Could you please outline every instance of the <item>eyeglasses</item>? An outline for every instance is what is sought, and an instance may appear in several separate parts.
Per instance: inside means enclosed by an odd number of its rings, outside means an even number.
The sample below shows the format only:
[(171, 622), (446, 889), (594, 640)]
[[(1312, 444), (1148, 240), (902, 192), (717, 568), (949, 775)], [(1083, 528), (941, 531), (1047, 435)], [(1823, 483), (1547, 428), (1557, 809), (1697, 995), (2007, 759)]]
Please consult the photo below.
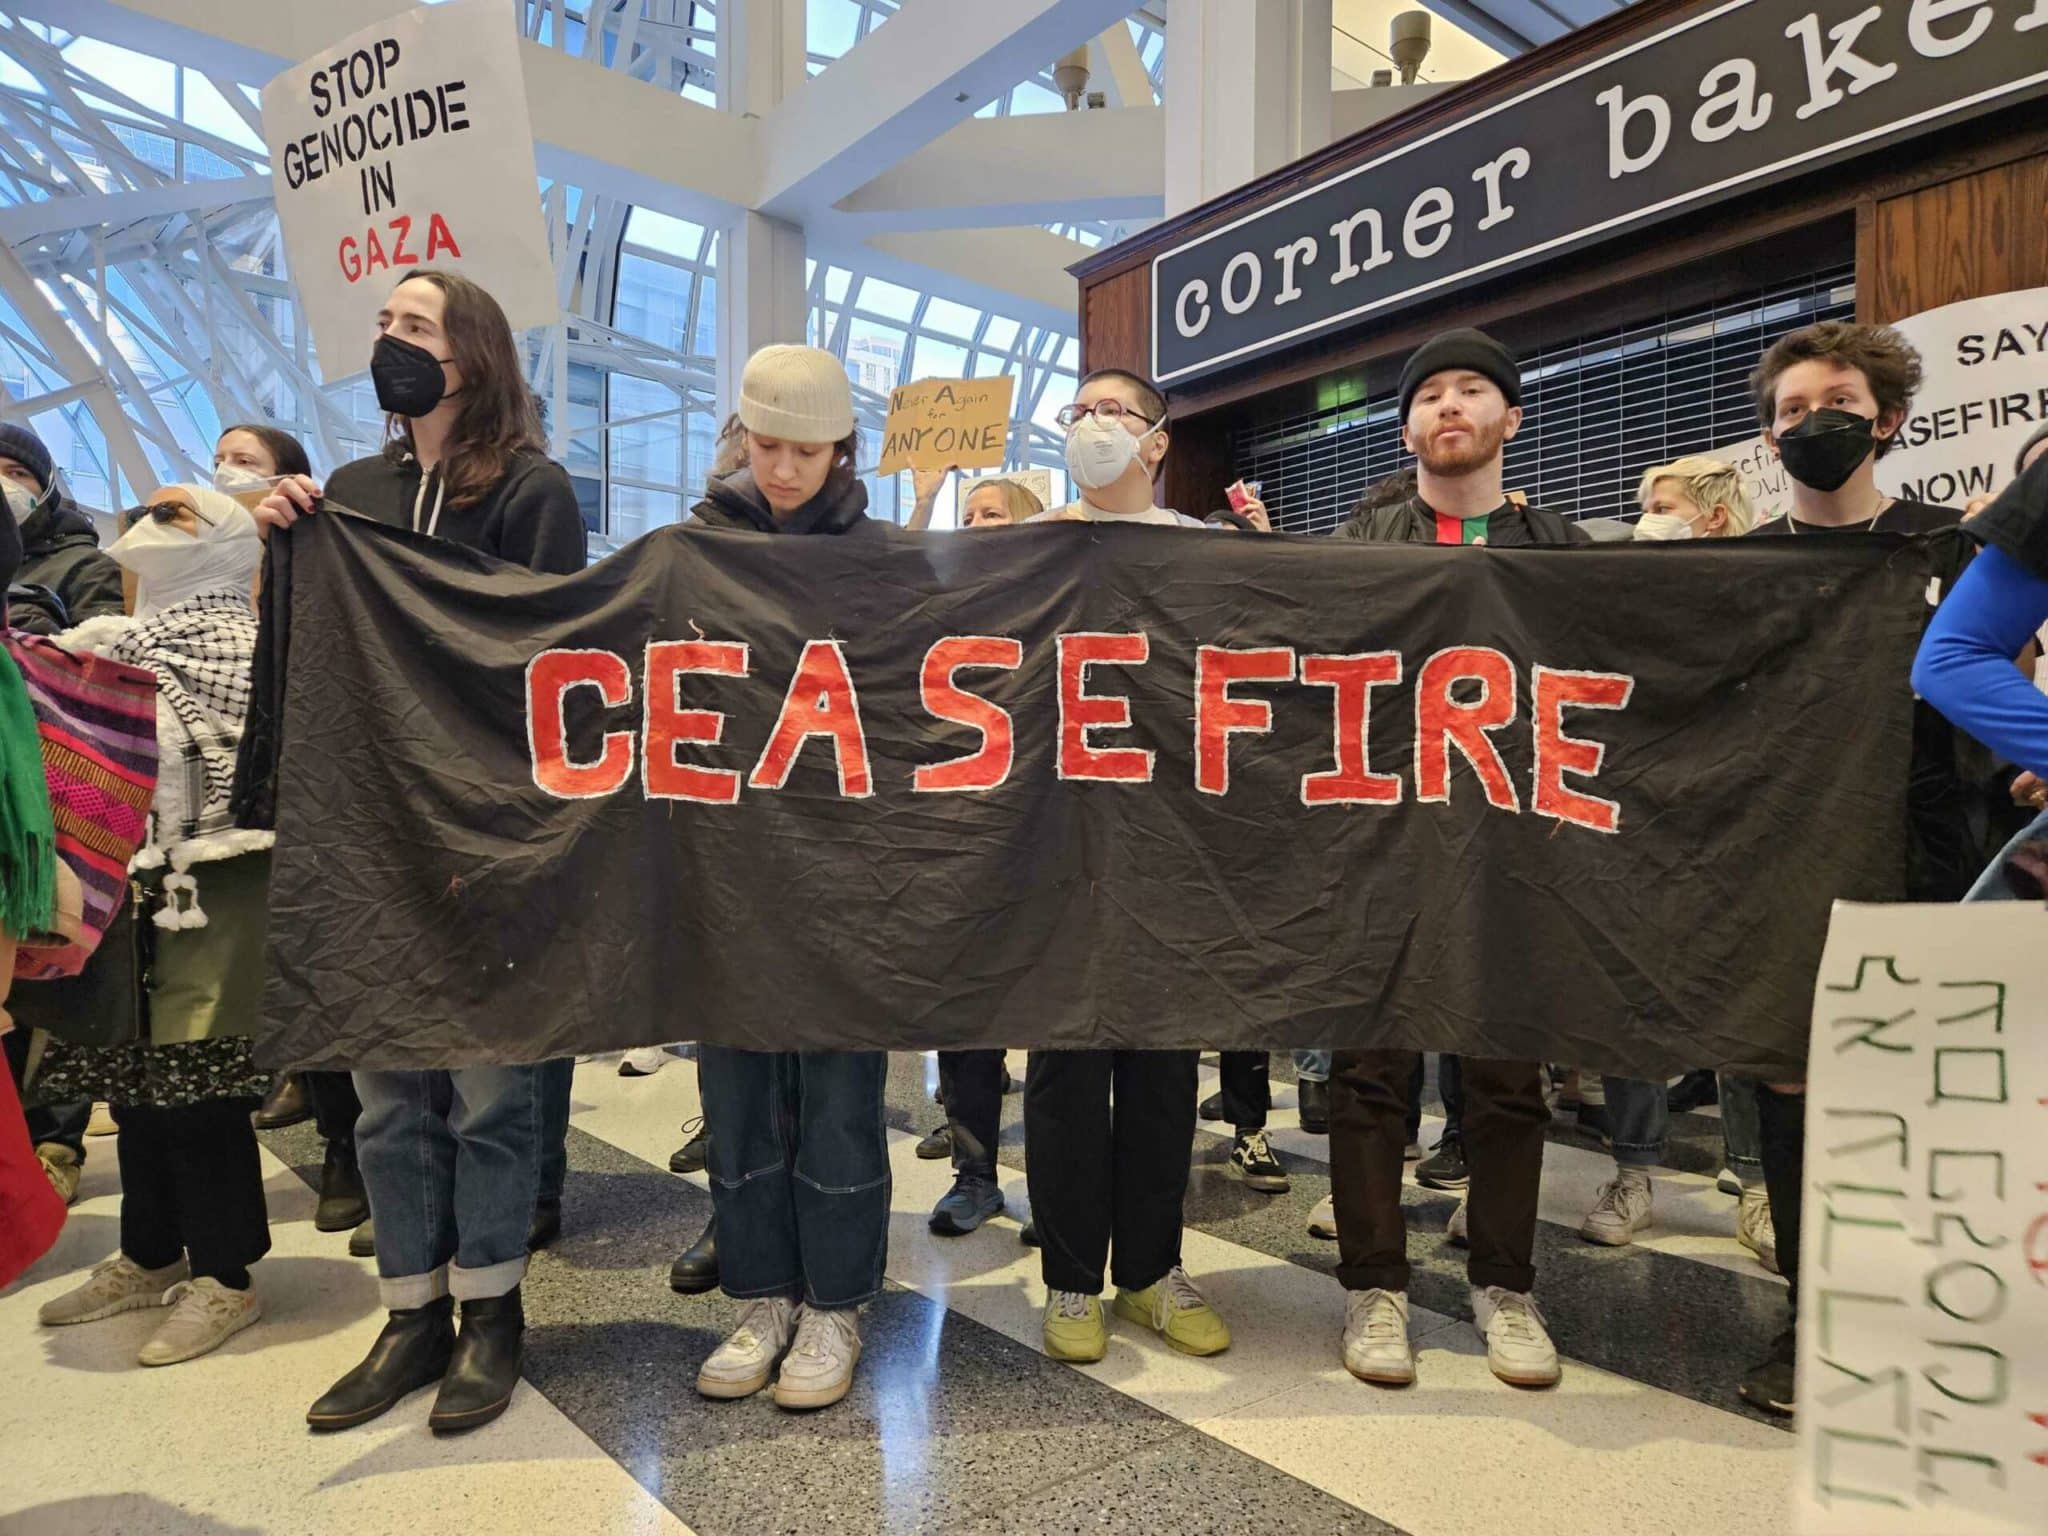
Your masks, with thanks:
[(1070, 404), (1056, 412), (1055, 420), (1063, 429), (1070, 429), (1091, 415), (1106, 421), (1116, 421), (1128, 417), (1148, 427), (1158, 424), (1114, 398), (1106, 398), (1092, 405)]

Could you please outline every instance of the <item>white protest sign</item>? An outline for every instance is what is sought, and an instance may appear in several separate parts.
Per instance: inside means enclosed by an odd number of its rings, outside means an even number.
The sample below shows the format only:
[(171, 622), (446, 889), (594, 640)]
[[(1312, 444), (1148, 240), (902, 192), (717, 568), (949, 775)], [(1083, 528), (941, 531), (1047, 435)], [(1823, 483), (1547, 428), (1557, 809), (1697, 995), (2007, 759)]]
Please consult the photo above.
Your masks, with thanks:
[(558, 312), (554, 275), (540, 203), (516, 27), (503, 0), (455, 0), (405, 13), (354, 34), (271, 80), (261, 93), (264, 136), (272, 154), (275, 198), (295, 288), (319, 353), (322, 377), (332, 381), (368, 367), (378, 309), (411, 267), (455, 270), (492, 292), (514, 328), (553, 322)]
[(2017, 901), (1948, 905), (1836, 906), (1818, 981), (1810, 1047), (1799, 1311), (1797, 1525), (1806, 1536), (2038, 1536), (2048, 1518), (2048, 966), (2048, 908)]
[(2032, 430), (2048, 419), (2048, 287), (1977, 297), (1908, 317), (1895, 326), (1920, 352), (1925, 378), (1895, 448), (1876, 466), (1880, 489), (1906, 498), (1959, 508), (1974, 498), (1995, 494), (2012, 478), (2015, 455)]
[(1779, 456), (1759, 434), (1711, 451), (1705, 456), (1730, 465), (1741, 474), (1743, 487), (1754, 511), (1756, 524), (1790, 513), (1792, 502), (1790, 483)]

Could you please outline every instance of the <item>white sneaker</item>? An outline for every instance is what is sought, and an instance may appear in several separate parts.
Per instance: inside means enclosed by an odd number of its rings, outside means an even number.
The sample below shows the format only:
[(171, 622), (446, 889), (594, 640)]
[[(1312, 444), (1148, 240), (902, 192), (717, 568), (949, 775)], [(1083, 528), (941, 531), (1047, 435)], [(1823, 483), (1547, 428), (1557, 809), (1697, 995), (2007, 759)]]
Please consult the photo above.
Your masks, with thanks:
[(173, 1307), (170, 1315), (137, 1353), (142, 1366), (163, 1366), (183, 1362), (213, 1351), (228, 1339), (257, 1321), (261, 1315), (261, 1303), (253, 1289), (237, 1291), (210, 1277), (200, 1277), (174, 1285), (164, 1298)]
[(623, 1077), (642, 1077), (651, 1076), (660, 1071), (668, 1059), (668, 1053), (663, 1047), (649, 1047), (629, 1050), (624, 1053), (619, 1063), (618, 1074)]
[(1772, 1274), (1781, 1273), (1776, 1253), (1775, 1229), (1766, 1188), (1743, 1189), (1739, 1197), (1737, 1235), (1742, 1245), (1750, 1250), (1762, 1267)]
[(700, 1367), (696, 1389), (705, 1397), (722, 1400), (741, 1399), (765, 1388), (788, 1348), (794, 1331), (798, 1304), (785, 1296), (754, 1299), (743, 1313), (738, 1327)]
[(147, 1271), (119, 1251), (95, 1267), (82, 1285), (44, 1304), (39, 1311), (40, 1324), (52, 1327), (91, 1322), (133, 1310), (167, 1305), (166, 1292), (187, 1277), (188, 1269), (184, 1258), (161, 1269)]
[(1307, 1231), (1313, 1236), (1333, 1241), (1338, 1236), (1333, 1197), (1326, 1194), (1313, 1208), (1307, 1222)]
[(1649, 1174), (1640, 1168), (1617, 1167), (1615, 1179), (1601, 1186), (1595, 1205), (1581, 1223), (1580, 1236), (1587, 1241), (1610, 1246), (1627, 1246), (1638, 1233), (1652, 1226), (1652, 1189)]
[(1408, 1335), (1409, 1303), (1405, 1293), (1378, 1289), (1347, 1292), (1346, 1318), (1342, 1341), (1342, 1355), (1347, 1370), (1359, 1380), (1382, 1385), (1409, 1385), (1416, 1379), (1415, 1361)]
[(1424, 1150), (1419, 1141), (1411, 1140), (1404, 1146), (1403, 1157), (1404, 1163), (1415, 1163), (1421, 1161), (1424, 1155)]
[(1560, 1377), (1559, 1358), (1536, 1304), (1531, 1296), (1495, 1286), (1471, 1291), (1475, 1327), (1486, 1340), (1489, 1366), (1498, 1379), (1513, 1385), (1531, 1387), (1555, 1386)]
[(1461, 1198), (1448, 1221), (1446, 1231), (1446, 1239), (1452, 1247), (1469, 1248), (1469, 1198)]
[(774, 1401), (784, 1409), (816, 1409), (838, 1403), (847, 1393), (862, 1349), (856, 1308), (819, 1309), (806, 1305), (798, 1310), (795, 1341), (784, 1359), (774, 1388)]
[(1740, 1197), (1743, 1191), (1743, 1186), (1738, 1176), (1734, 1174), (1730, 1168), (1723, 1166), (1717, 1175), (1716, 1186), (1720, 1192), (1731, 1197)]

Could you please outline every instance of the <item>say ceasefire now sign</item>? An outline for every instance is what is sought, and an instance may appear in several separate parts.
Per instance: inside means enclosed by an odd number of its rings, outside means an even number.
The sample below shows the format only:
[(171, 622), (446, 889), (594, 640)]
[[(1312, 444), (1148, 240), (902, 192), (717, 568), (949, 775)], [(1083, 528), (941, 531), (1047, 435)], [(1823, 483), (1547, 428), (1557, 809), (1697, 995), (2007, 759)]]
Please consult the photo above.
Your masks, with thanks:
[(2048, 93), (2048, 0), (1728, 0), (1159, 254), (1152, 263), (1153, 375), (1161, 385), (1179, 383), (1665, 218), (1732, 192), (1805, 172), (1926, 128)]

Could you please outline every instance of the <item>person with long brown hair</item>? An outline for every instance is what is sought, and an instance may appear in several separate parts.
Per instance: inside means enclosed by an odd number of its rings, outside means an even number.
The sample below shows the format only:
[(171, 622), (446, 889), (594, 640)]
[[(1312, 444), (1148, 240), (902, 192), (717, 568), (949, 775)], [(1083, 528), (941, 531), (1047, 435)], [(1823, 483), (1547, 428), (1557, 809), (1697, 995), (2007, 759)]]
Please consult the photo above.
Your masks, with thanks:
[[(359, 1163), (370, 1198), (381, 1290), (391, 1317), (367, 1357), (308, 1410), (314, 1429), (340, 1429), (374, 1419), (417, 1388), (441, 1384), (429, 1424), (438, 1431), (474, 1428), (503, 1412), (519, 1376), (523, 1319), (520, 1291), (530, 1242), (546, 1239), (548, 1147), (566, 1074), (554, 1065), (353, 1074), (364, 1109), (357, 1133)], [(323, 498), (357, 513), (550, 572), (571, 573), (586, 563), (585, 529), (569, 476), (545, 454), (541, 425), (506, 318), (491, 294), (457, 274), (421, 269), (396, 286), (380, 313), (371, 373), (388, 425), (383, 451), (336, 470)], [(324, 488), (302, 476), (284, 479), (258, 509), (259, 523), (288, 528), (320, 504)], [(451, 1318), (456, 1300), (463, 1304), (459, 1337)], [(558, 1184), (552, 1222), (559, 1226)]]

